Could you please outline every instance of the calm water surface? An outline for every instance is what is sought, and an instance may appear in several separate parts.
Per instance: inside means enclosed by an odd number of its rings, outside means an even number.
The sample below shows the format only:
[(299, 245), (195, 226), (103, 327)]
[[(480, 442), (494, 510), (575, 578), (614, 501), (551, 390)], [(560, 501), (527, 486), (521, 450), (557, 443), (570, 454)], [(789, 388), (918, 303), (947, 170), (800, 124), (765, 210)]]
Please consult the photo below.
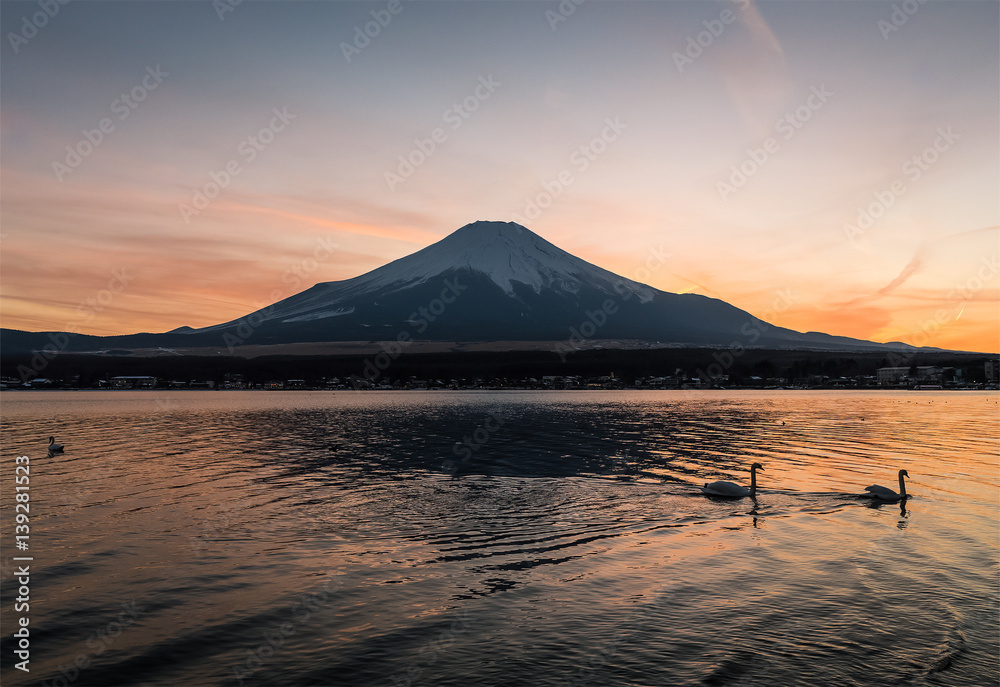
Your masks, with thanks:
[[(152, 392), (4, 392), (2, 402), (2, 681), (4, 685), (665, 685), (929, 685), (981, 687), (998, 683), (999, 396), (985, 392)], [(31, 673), (13, 670), (16, 583), (12, 580), (14, 458), (31, 457)], [(697, 494), (702, 482), (723, 478), (747, 484), (752, 461), (764, 463), (756, 500), (722, 501)], [(898, 468), (908, 469), (910, 501), (873, 507), (856, 495), (872, 482), (895, 488)], [(47, 458), (44, 444), (51, 433), (68, 446), (63, 454)]]

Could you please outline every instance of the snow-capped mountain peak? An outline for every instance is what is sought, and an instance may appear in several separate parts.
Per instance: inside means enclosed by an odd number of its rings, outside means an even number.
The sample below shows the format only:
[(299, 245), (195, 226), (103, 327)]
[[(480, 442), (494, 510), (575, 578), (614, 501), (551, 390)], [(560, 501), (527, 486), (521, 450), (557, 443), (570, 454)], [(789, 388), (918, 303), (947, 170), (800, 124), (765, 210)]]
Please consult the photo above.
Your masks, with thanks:
[[(368, 299), (375, 294), (376, 299), (396, 294), (401, 297), (426, 284), (437, 283), (451, 276), (465, 275), (495, 285), (506, 297), (518, 302), (529, 293), (555, 295), (573, 298), (584, 289), (616, 298), (625, 297), (643, 303), (651, 301), (656, 293), (651, 287), (622, 277), (579, 258), (559, 248), (521, 225), (512, 222), (479, 221), (466, 225), (435, 243), (420, 250), (362, 275), (342, 281), (324, 282), (261, 311), (260, 315), (264, 320), (293, 323), (336, 318), (343, 323), (350, 316), (366, 319), (379, 306)], [(233, 323), (225, 323), (208, 329), (223, 329)]]
[(478, 221), (463, 227), (441, 240), (415, 253), (388, 264), (356, 279), (367, 287), (404, 286), (420, 284), (449, 271), (465, 269), (485, 275), (509, 295), (515, 295), (514, 283), (527, 285), (538, 294), (545, 287), (575, 293), (583, 283), (591, 283), (610, 293), (624, 289), (634, 292), (643, 301), (653, 298), (653, 290), (646, 286), (623, 278), (574, 256), (520, 225), (512, 222)]
[[(563, 353), (585, 339), (652, 342), (693, 346), (723, 346), (737, 341), (746, 346), (834, 350), (884, 349), (881, 344), (814, 333), (804, 334), (765, 323), (748, 313), (722, 301), (694, 294), (672, 294), (626, 279), (564, 251), (520, 225), (507, 222), (473, 222), (420, 251), (348, 280), (321, 283), (238, 319), (205, 328), (176, 330), (170, 333), (133, 335), (145, 347), (152, 338), (158, 346), (229, 346), (345, 341), (394, 342), (394, 359), (404, 342), (545, 341), (557, 343)], [(102, 349), (124, 346), (131, 337), (113, 337)]]

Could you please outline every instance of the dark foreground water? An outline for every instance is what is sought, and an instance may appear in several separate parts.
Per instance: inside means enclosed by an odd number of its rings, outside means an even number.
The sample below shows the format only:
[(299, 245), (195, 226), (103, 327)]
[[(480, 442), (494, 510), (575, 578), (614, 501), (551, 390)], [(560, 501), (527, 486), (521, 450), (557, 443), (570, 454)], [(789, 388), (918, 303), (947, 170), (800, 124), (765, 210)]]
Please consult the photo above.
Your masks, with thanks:
[[(2, 398), (2, 681), (3, 685), (598, 685), (818, 685), (929, 685), (981, 687), (998, 684), (998, 444), (997, 393), (679, 392), (5, 392)], [(30, 457), (30, 550), (14, 550), (14, 471), (16, 455)], [(752, 461), (764, 463), (757, 500), (719, 501), (696, 494), (700, 483), (724, 477), (746, 483)], [(908, 469), (910, 502), (873, 507), (855, 495), (874, 482), (896, 488), (896, 470)], [(30, 555), (30, 611), (16, 613), (12, 556)], [(30, 617), (30, 674), (16, 670), (13, 635), (20, 617)], [(44, 446), (49, 433), (68, 446), (64, 454), (47, 458)]]

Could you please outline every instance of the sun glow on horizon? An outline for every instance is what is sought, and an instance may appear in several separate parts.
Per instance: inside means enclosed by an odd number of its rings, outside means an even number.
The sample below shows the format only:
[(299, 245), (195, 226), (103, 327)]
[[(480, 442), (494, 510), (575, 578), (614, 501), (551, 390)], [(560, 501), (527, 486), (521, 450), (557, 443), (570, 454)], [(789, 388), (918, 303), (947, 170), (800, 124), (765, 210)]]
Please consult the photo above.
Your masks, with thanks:
[[(531, 217), (527, 228), (583, 260), (662, 290), (721, 299), (777, 326), (878, 341), (987, 352), (1000, 352), (1000, 211), (995, 200), (1000, 181), (1000, 6), (994, 3), (925, 4), (907, 25), (886, 39), (877, 27), (887, 8), (877, 3), (736, 3), (732, 22), (693, 58), (679, 58), (721, 8), (684, 2), (590, 4), (553, 30), (542, 7), (529, 3), (417, 3), (350, 61), (337, 46), (371, 16), (356, 3), (244, 4), (222, 25), (211, 11), (186, 3), (70, 4), (32, 40), (0, 62), (3, 105), (0, 121), (0, 323), (6, 328), (108, 335), (207, 326), (231, 320), (321, 282), (350, 279), (429, 245), (471, 221)], [(3, 21), (14, 27), (33, 3), (0, 2)], [(137, 88), (144, 96), (121, 120), (113, 103)], [(166, 75), (154, 90), (142, 85), (150, 68)], [(201, 193), (208, 200), (192, 214), (179, 211)], [(75, 152), (80, 160), (66, 172), (52, 172)], [(291, 117), (279, 128), (271, 124), (282, 107)]]

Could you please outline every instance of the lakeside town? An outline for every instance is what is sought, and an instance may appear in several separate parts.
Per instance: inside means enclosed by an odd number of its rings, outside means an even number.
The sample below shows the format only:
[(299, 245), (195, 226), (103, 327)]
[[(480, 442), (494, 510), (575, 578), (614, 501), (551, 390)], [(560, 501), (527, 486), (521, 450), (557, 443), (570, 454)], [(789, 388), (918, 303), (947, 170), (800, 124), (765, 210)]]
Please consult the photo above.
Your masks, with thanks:
[(816, 374), (795, 377), (721, 374), (709, 377), (677, 369), (674, 374), (662, 376), (617, 376), (613, 373), (596, 376), (574, 375), (547, 375), (526, 377), (424, 378), (414, 376), (393, 378), (387, 376), (374, 380), (356, 376), (257, 380), (240, 373), (226, 373), (219, 379), (195, 379), (187, 380), (165, 379), (149, 375), (119, 375), (98, 379), (90, 384), (84, 383), (80, 374), (58, 379), (39, 377), (24, 381), (14, 378), (0, 378), (0, 390), (47, 389), (166, 390), (261, 390), (270, 391), (293, 390), (331, 391), (412, 390), (627, 390), (714, 389), (836, 389), (988, 390), (1000, 389), (1000, 360), (986, 360), (980, 376), (968, 368), (926, 365), (877, 368), (875, 375), (836, 376)]

